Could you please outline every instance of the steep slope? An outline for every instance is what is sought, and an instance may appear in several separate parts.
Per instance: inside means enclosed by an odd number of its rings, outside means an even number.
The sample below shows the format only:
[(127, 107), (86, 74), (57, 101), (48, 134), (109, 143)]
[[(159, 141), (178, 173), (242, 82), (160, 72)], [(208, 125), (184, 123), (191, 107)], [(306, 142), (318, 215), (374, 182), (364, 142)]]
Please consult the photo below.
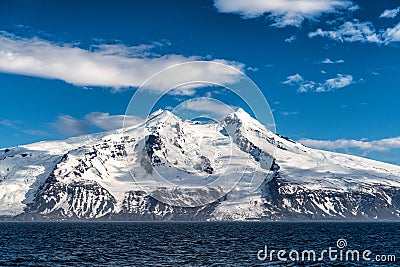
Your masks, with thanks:
[(221, 123), (202, 124), (190, 121), (184, 121), (168, 111), (156, 111), (142, 124), (124, 129), (69, 139), (62, 141), (42, 142), (24, 146), (0, 150), (0, 216), (22, 219), (105, 219), (150, 220), (234, 220), (256, 219), (279, 220), (328, 219), (395, 219), (400, 218), (400, 167), (354, 156), (311, 149), (289, 139), (272, 133), (240, 108), (225, 118)]

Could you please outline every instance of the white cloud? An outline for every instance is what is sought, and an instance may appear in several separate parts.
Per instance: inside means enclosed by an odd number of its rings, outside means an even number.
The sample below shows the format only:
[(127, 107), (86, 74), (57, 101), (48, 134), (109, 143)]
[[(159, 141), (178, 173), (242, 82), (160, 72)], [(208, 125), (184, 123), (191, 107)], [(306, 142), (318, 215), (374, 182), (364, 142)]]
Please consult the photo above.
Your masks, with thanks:
[(259, 69), (256, 67), (247, 67), (247, 70), (254, 72), (257, 72)]
[(386, 9), (380, 16), (380, 18), (393, 18), (397, 16), (400, 11), (400, 7), (398, 7), (394, 9)]
[(374, 25), (370, 22), (360, 22), (356, 20), (345, 22), (336, 29), (332, 30), (326, 30), (318, 29), (315, 31), (308, 34), (309, 37), (312, 38), (319, 36), (328, 38), (335, 41), (342, 42), (353, 42), (368, 43), (383, 44), (387, 45), (396, 42), (400, 42), (400, 22), (392, 28), (383, 29), (383, 30), (376, 31)]
[(346, 8), (350, 8), (352, 5), (352, 1), (338, 0), (262, 0), (214, 0), (214, 5), (220, 13), (231, 13), (238, 14), (246, 18), (253, 18), (262, 16), (265, 14), (276, 22), (272, 25), (277, 27), (294, 26), (299, 27), (305, 19), (313, 19), (325, 13), (335, 13)]
[(342, 139), (331, 141), (327, 140), (323, 140), (303, 139), (298, 141), (307, 146), (319, 149), (326, 149), (331, 150), (356, 148), (361, 150), (376, 151), (386, 151), (397, 148), (400, 148), (400, 137), (394, 137), (396, 138), (390, 138), (370, 141), (360, 140), (346, 139)]
[(85, 134), (89, 130), (89, 126), (85, 120), (79, 120), (71, 116), (67, 115), (60, 115), (55, 122), (50, 124), (61, 134), (73, 136)]
[(342, 88), (347, 86), (353, 83), (353, 79), (352, 75), (346, 75), (338, 74), (337, 77), (326, 80), (321, 86), (316, 89), (318, 91), (331, 91), (333, 90)]
[(333, 40), (343, 42), (372, 42), (379, 43), (380, 39), (376, 33), (373, 24), (369, 22), (360, 22), (355, 20), (352, 22), (346, 22), (337, 28), (339, 29), (328, 31), (323, 31), (322, 29), (318, 29), (314, 32), (309, 33), (309, 37), (312, 38), (317, 36), (326, 37)]
[[(300, 83), (298, 88), (298, 92), (301, 93), (309, 92), (312, 91), (316, 91), (315, 88), (317, 84), (317, 83), (313, 81), (305, 81), (301, 83)], [(316, 92), (320, 92), (322, 91), (318, 91)]]
[(298, 74), (292, 75), (287, 77), (287, 80), (282, 83), (292, 86), (298, 86), (298, 92), (302, 93), (314, 91), (317, 92), (327, 92), (342, 88), (354, 83), (352, 75), (346, 74), (337, 74), (337, 76), (333, 78), (328, 79), (323, 82), (318, 82), (305, 80), (301, 75), (297, 73)]
[(87, 122), (101, 129), (106, 130), (118, 129), (123, 127), (123, 126), (127, 127), (136, 125), (144, 121), (144, 118), (136, 116), (128, 115), (130, 116), (120, 115), (110, 115), (109, 113), (99, 112), (93, 112), (91, 113), (86, 115), (85, 118)]
[(321, 62), (319, 63), (328, 64), (334, 64), (334, 63), (331, 59), (327, 58)]
[(397, 24), (397, 25), (392, 28), (390, 28), (386, 29), (386, 31), (382, 33), (382, 38), (384, 43), (387, 44), (394, 42), (400, 42), (400, 23)]
[(361, 9), (359, 5), (353, 5), (349, 7), (348, 10), (349, 11), (353, 12), (358, 10)]
[[(0, 72), (12, 73), (51, 79), (58, 79), (79, 86), (92, 86), (111, 87), (117, 90), (124, 87), (138, 87), (149, 77), (159, 71), (176, 64), (203, 59), (197, 56), (185, 56), (173, 54), (160, 56), (156, 54), (152, 54), (151, 50), (155, 45), (144, 45), (131, 47), (122, 45), (104, 45), (94, 46), (89, 51), (70, 44), (57, 44), (36, 38), (21, 38), (2, 32), (0, 36)], [(238, 73), (214, 64), (208, 68), (203, 65), (197, 64), (180, 71), (176, 76), (172, 75), (159, 79), (148, 88), (155, 90), (166, 90), (175, 85), (178, 80), (200, 80), (211, 72), (213, 81), (223, 84), (228, 84), (234, 82)], [(209, 61), (226, 64), (243, 70), (243, 64), (219, 59)]]
[(304, 80), (302, 76), (298, 73), (295, 74), (287, 77), (287, 80), (283, 82), (283, 84), (292, 85), (298, 84), (303, 82)]
[(330, 60), (332, 59), (327, 58), (322, 61), (318, 63), (327, 64), (335, 64), (344, 63), (344, 60), (340, 59), (335, 61)]
[(290, 36), (289, 38), (285, 39), (285, 43), (286, 42), (290, 43), (295, 41), (297, 37), (294, 35)]

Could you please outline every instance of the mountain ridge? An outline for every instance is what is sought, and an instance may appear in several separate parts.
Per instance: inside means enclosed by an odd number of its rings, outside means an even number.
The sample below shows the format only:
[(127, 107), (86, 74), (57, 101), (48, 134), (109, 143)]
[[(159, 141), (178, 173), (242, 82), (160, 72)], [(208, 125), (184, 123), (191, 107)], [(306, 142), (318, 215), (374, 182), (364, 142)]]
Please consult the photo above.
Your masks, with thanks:
[[(203, 124), (181, 119), (169, 111), (158, 110), (140, 124), (122, 129), (56, 141), (42, 142), (0, 150), (0, 216), (24, 220), (30, 219), (141, 220), (389, 220), (398, 220), (400, 216), (400, 167), (355, 156), (313, 149), (273, 133), (241, 109), (228, 115), (219, 123), (207, 123)], [(202, 188), (195, 193), (182, 190), (187, 185)], [(228, 180), (237, 176), (238, 181)], [(167, 181), (173, 184), (169, 189)]]

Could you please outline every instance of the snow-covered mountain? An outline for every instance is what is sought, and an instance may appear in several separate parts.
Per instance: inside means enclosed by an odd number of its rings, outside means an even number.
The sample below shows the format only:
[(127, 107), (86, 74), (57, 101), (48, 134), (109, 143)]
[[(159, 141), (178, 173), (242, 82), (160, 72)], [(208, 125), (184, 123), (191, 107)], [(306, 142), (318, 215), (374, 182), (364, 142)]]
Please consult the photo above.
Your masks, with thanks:
[(355, 156), (311, 149), (284, 137), (274, 134), (240, 108), (219, 123), (201, 123), (183, 120), (168, 111), (156, 111), (142, 124), (119, 130), (56, 141), (43, 142), (0, 150), (0, 216), (4, 219), (91, 219), (142, 220), (311, 220), (337, 219), (342, 220), (385, 219), (400, 220), (400, 167)]

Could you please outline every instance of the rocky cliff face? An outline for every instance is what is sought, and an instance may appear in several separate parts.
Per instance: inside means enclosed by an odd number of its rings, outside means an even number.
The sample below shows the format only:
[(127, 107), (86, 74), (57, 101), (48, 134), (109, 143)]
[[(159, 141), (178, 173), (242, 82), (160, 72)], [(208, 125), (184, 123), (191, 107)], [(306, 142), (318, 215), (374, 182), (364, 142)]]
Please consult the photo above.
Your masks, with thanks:
[[(143, 125), (115, 131), (73, 138), (64, 141), (44, 142), (19, 147), (0, 150), (0, 214), (3, 218), (28, 219), (155, 220), (353, 220), (400, 219), (400, 167), (353, 156), (311, 149), (271, 132), (244, 111), (240, 110), (229, 115), (220, 123), (201, 124), (182, 120), (167, 111), (154, 113)], [(231, 177), (241, 178), (229, 185)], [(220, 180), (227, 181), (229, 186), (225, 188)], [(166, 187), (169, 182), (175, 186)]]

